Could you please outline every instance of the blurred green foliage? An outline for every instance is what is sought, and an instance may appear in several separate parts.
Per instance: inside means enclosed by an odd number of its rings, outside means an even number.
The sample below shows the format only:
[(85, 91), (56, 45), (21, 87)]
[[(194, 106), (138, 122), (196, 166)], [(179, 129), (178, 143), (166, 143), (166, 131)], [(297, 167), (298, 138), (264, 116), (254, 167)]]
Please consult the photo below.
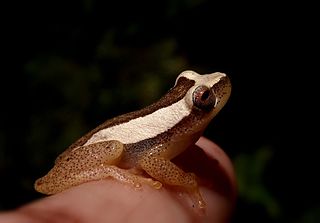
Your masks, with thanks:
[(256, 150), (254, 154), (241, 154), (237, 156), (234, 160), (234, 168), (235, 166), (238, 181), (238, 185), (239, 195), (248, 202), (249, 202), (255, 205), (260, 205), (264, 207), (271, 218), (272, 217), (274, 219), (279, 217), (280, 212), (280, 208), (278, 203), (272, 195), (267, 189), (263, 181), (264, 172), (267, 168), (267, 164), (272, 157), (272, 149), (267, 147), (263, 147)]

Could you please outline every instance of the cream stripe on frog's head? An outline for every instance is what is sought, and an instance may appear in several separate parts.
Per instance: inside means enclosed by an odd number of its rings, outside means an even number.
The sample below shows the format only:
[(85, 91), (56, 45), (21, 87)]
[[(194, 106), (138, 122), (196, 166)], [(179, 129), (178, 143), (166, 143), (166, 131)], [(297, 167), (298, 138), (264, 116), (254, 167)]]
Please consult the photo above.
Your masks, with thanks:
[(189, 70), (183, 72), (178, 76), (176, 80), (176, 85), (179, 79), (179, 78), (184, 77), (190, 80), (194, 80), (195, 82), (194, 86), (190, 88), (185, 97), (187, 104), (191, 107), (195, 105), (193, 95), (196, 89), (200, 86), (205, 86), (210, 89), (211, 89), (214, 95), (215, 99), (214, 109), (213, 116), (218, 113), (225, 104), (227, 101), (231, 93), (231, 84), (229, 79), (226, 74), (218, 72), (207, 74), (201, 75), (193, 71)]
[(205, 85), (209, 87), (211, 87), (218, 82), (222, 77), (226, 77), (226, 74), (218, 72), (213, 73), (211, 74), (207, 74), (201, 75), (193, 71), (189, 70), (183, 72), (177, 77), (175, 85), (176, 84), (177, 84), (178, 79), (181, 77), (185, 77), (190, 80), (194, 80), (195, 81), (195, 85)]

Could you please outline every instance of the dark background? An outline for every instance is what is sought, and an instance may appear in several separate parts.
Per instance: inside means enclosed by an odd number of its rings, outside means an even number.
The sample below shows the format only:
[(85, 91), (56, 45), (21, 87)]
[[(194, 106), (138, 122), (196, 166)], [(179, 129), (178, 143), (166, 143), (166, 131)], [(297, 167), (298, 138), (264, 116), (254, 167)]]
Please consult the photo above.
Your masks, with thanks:
[(2, 30), (4, 55), (1, 79), (0, 152), (0, 210), (8, 210), (40, 197), (33, 189), (33, 181), (47, 172), (53, 164), (54, 158), (76, 139), (108, 118), (143, 107), (155, 101), (172, 86), (177, 75), (183, 70), (192, 69), (199, 73), (224, 72), (230, 76), (233, 86), (232, 96), (226, 106), (206, 130), (205, 135), (219, 144), (231, 158), (235, 166), (239, 189), (239, 197), (232, 222), (316, 222), (319, 218), (320, 209), (318, 191), (319, 185), (316, 181), (319, 175), (316, 136), (318, 128), (315, 107), (318, 101), (316, 97), (318, 69), (313, 67), (319, 63), (316, 32), (319, 27), (313, 5), (283, 4), (268, 2), (258, 4), (222, 2), (205, 0), (142, 2), (132, 1), (102, 2), (91, 0), (75, 1), (15, 2), (4, 9)]

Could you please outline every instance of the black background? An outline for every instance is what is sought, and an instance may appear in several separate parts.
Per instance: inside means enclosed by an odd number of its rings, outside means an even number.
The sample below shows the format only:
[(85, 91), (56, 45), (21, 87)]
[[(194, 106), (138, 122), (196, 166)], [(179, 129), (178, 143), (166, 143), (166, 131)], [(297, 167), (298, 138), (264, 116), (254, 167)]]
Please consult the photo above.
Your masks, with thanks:
[[(312, 5), (286, 4), (267, 2), (257, 4), (208, 1), (176, 1), (143, 2), (131, 1), (103, 2), (87, 1), (17, 2), (4, 8), (5, 13), (2, 27), (4, 64), (1, 77), (0, 158), (1, 190), (0, 209), (5, 210), (13, 208), (40, 197), (32, 188), (33, 181), (49, 168), (55, 156), (75, 139), (107, 118), (145, 106), (157, 98), (172, 86), (179, 70), (192, 69), (200, 73), (225, 72), (230, 76), (233, 86), (232, 97), (225, 108), (205, 134), (223, 147), (228, 155), (234, 160), (243, 155), (252, 155), (261, 148), (267, 147), (272, 154), (261, 176), (263, 185), (277, 202), (280, 212), (273, 217), (259, 202), (249, 200), (240, 193), (233, 222), (276, 222), (280, 221), (313, 222), (319, 212), (318, 179), (316, 134), (318, 129), (316, 114), (317, 96), (318, 56), (316, 31), (319, 25), (315, 24), (316, 18)], [(48, 58), (59, 58), (63, 61), (72, 61), (78, 72), (76, 76), (79, 94), (73, 88), (72, 81), (63, 75), (35, 75), (38, 64), (47, 64), (48, 70), (55, 66), (42, 62)], [(130, 94), (116, 92), (110, 97), (114, 100), (102, 108), (98, 98), (101, 89), (116, 89), (120, 86), (133, 88)], [(152, 98), (140, 95), (144, 84), (138, 84), (140, 80), (149, 79), (153, 76), (162, 84)], [(100, 56), (96, 49), (106, 36), (111, 33), (116, 50)], [(172, 64), (172, 72), (168, 68), (165, 76), (159, 66), (165, 59), (171, 43), (173, 50), (172, 55), (183, 60)], [(61, 131), (68, 131), (68, 118), (80, 114), (83, 126), (61, 139)], [(98, 80), (87, 78), (91, 71), (83, 69), (93, 65), (101, 71)], [(62, 122), (54, 122), (55, 111), (67, 108), (62, 114), (66, 115)], [(32, 126), (34, 119), (41, 123), (41, 128)], [(46, 129), (51, 137), (41, 135), (41, 129)], [(31, 138), (30, 130), (40, 137)], [(82, 98), (87, 91), (91, 95), (86, 99)], [(33, 70), (30, 64), (36, 64)]]

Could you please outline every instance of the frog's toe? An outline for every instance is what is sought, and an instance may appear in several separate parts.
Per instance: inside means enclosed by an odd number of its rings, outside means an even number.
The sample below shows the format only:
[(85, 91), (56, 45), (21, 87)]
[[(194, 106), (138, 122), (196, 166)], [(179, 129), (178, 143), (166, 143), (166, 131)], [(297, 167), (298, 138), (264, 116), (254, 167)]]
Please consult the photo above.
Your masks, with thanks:
[(153, 182), (152, 186), (156, 189), (160, 189), (162, 187), (162, 183), (158, 181), (153, 181)]
[(141, 189), (142, 186), (141, 183), (137, 182), (134, 182), (133, 184), (136, 190), (137, 189)]

